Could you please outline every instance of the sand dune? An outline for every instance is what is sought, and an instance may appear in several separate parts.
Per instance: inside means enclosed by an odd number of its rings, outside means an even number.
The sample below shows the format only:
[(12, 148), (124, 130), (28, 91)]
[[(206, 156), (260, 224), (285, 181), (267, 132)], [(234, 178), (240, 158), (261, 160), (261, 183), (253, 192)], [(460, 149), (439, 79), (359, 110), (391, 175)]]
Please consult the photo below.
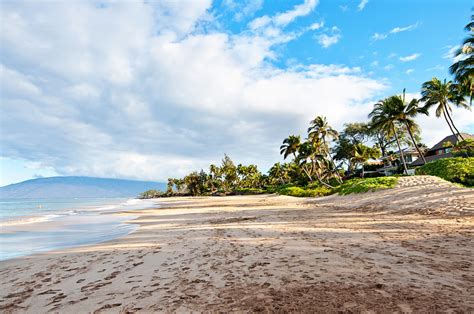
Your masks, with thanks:
[(254, 196), (183, 198), (164, 199), (160, 201), (162, 208), (134, 211), (139, 217), (132, 222), (141, 227), (129, 236), (102, 244), (1, 262), (0, 275), (0, 311), (5, 312), (25, 312), (100, 313), (217, 311), (312, 312), (430, 312), (441, 311), (464, 312), (474, 311), (474, 190), (460, 188), (433, 177), (400, 178), (399, 186), (394, 189), (358, 195), (328, 197), (317, 199), (299, 199), (274, 195)]

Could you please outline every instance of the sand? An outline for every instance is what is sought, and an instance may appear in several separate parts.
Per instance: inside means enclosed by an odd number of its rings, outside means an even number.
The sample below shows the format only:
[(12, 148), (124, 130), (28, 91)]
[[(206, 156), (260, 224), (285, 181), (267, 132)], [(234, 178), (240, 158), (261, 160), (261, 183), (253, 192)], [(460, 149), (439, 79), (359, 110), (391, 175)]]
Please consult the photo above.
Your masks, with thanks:
[(460, 188), (433, 177), (400, 178), (399, 185), (393, 189), (357, 195), (302, 199), (274, 195), (188, 198), (174, 198), (159, 200), (162, 208), (133, 211), (139, 217), (131, 222), (140, 226), (137, 231), (123, 238), (101, 244), (41, 254), (0, 263), (0, 310), (5, 313), (18, 312), (104, 313), (209, 311), (214, 312), (355, 312), (359, 313), (390, 312), (474, 312), (474, 190)]

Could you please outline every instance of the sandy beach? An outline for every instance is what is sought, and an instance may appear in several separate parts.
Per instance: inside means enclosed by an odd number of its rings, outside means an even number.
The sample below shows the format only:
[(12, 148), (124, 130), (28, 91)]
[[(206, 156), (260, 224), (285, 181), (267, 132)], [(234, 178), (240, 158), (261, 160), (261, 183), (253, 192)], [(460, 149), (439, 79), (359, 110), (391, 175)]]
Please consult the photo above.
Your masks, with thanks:
[(474, 190), (458, 187), (434, 177), (419, 176), (400, 178), (397, 188), (364, 194), (304, 199), (273, 195), (187, 198), (170, 198), (157, 200), (161, 208), (132, 211), (137, 218), (130, 222), (139, 225), (138, 230), (128, 236), (101, 244), (39, 254), (0, 263), (0, 311), (4, 313), (38, 313), (49, 312), (72, 313), (129, 313), (209, 311), (216, 312), (240, 311), (287, 312), (404, 312), (474, 312)]

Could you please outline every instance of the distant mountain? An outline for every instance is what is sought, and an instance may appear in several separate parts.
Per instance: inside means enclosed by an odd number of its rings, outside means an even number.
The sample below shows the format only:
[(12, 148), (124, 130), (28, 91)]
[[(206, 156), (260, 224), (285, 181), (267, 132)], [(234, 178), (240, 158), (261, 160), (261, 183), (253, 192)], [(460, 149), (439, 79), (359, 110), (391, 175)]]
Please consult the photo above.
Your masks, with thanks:
[(152, 189), (165, 191), (166, 187), (165, 183), (116, 179), (112, 179), (88, 177), (63, 176), (65, 177), (54, 177), (33, 179), (14, 184), (8, 185), (0, 188), (0, 199), (11, 198), (91, 198), (114, 197), (134, 197), (147, 190)]

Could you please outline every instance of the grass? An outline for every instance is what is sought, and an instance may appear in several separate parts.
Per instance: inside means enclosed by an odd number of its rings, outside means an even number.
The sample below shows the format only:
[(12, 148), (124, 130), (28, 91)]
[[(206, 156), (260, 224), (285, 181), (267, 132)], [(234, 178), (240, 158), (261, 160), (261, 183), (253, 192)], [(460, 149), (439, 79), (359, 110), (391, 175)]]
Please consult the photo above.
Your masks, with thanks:
[(393, 188), (398, 183), (398, 178), (394, 177), (377, 177), (375, 178), (357, 178), (346, 181), (341, 185), (335, 188), (334, 190), (341, 195), (346, 195), (354, 193), (365, 193), (370, 191), (374, 191), (382, 189)]
[(416, 169), (416, 174), (423, 175), (430, 175), (437, 176), (443, 179), (451, 182), (460, 184), (464, 186), (470, 187), (474, 186), (474, 157), (464, 158), (458, 157), (453, 158), (445, 158), (430, 162)]
[(316, 197), (328, 195), (333, 193), (333, 191), (332, 190), (328, 188), (323, 186), (315, 187), (316, 188), (302, 187), (293, 186), (289, 187), (285, 187), (281, 189), (278, 190), (278, 193), (282, 195), (294, 196), (295, 197)]

